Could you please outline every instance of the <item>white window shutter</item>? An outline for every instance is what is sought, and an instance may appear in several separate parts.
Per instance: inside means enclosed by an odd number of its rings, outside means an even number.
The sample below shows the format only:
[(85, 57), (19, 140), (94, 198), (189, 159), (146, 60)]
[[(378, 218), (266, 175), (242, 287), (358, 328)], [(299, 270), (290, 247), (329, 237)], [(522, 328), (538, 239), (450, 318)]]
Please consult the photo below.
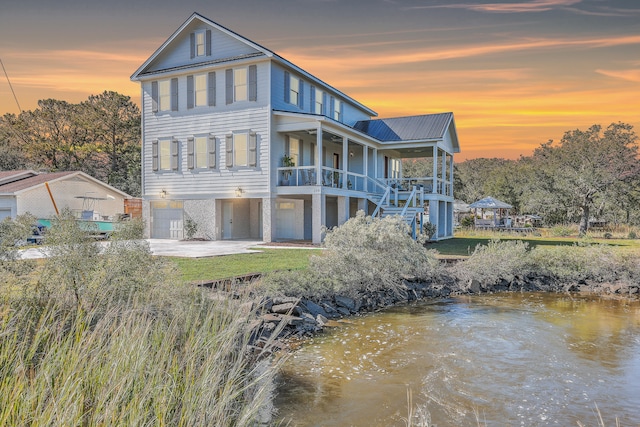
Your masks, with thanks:
[(250, 132), (249, 135), (248, 159), (248, 166), (252, 167), (256, 167), (257, 163), (257, 134), (254, 132)]
[(290, 101), (290, 73), (285, 71), (284, 76), (284, 101), (287, 103), (291, 102)]
[(257, 101), (257, 66), (252, 64), (249, 68), (248, 78), (249, 88), (249, 101)]
[(233, 167), (233, 135), (229, 134), (225, 136), (226, 144), (226, 167), (229, 168)]
[(211, 168), (216, 168), (216, 141), (215, 136), (211, 135), (208, 138), (208, 167)]
[(187, 165), (188, 169), (193, 169), (195, 164), (194, 159), (194, 138), (190, 136), (187, 140)]
[(194, 76), (192, 75), (188, 75), (187, 78), (187, 108), (190, 109), (194, 108)]
[(310, 111), (315, 114), (315, 105), (316, 101), (315, 96), (315, 86), (310, 86)]
[(158, 90), (158, 83), (157, 81), (153, 81), (151, 85), (152, 89), (151, 88), (152, 104), (152, 112), (156, 113), (157, 111), (158, 113), (158, 95), (159, 97)]
[(214, 72), (209, 72), (208, 75), (208, 105), (211, 106), (215, 106), (216, 104), (216, 73)]
[(158, 150), (158, 140), (153, 140), (152, 143), (152, 170), (154, 171), (158, 171), (159, 167)]
[(171, 169), (174, 170), (178, 170), (179, 166), (179, 145), (178, 140), (174, 139), (171, 142)]
[(226, 100), (226, 104), (232, 104), (234, 99), (233, 92), (233, 70), (231, 69), (226, 69), (225, 72), (225, 81), (226, 97), (225, 95)]
[(299, 80), (299, 94), (298, 99), (299, 103), (298, 104), (299, 108), (304, 109), (304, 95), (303, 97), (304, 91), (304, 84), (302, 80)]
[(174, 111), (178, 111), (178, 79), (176, 78), (172, 78), (171, 81), (171, 110)]

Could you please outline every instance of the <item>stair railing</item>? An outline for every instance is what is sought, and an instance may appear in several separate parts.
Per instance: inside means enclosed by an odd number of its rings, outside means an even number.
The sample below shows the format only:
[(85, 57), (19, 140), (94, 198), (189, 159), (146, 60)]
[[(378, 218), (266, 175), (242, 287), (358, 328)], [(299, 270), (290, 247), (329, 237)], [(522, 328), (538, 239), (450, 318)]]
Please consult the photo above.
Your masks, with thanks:
[(376, 208), (372, 214), (371, 217), (376, 217), (380, 211), (380, 210), (386, 200), (386, 205), (388, 205), (390, 196), (391, 187), (386, 187), (386, 189), (383, 195), (380, 200), (377, 204)]

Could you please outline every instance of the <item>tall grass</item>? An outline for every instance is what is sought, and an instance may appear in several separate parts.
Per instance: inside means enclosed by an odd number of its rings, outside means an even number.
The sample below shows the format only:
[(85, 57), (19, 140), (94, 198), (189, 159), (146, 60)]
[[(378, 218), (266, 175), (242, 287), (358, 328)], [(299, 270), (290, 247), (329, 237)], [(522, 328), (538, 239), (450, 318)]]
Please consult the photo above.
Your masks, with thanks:
[(57, 231), (57, 257), (48, 259), (42, 267), (39, 280), (20, 291), (0, 292), (0, 425), (17, 426), (80, 425), (84, 426), (141, 425), (168, 426), (253, 425), (259, 417), (261, 409), (269, 399), (274, 372), (268, 359), (258, 362), (248, 350), (251, 331), (251, 300), (243, 296), (238, 299), (215, 297), (208, 291), (181, 284), (174, 272), (152, 257), (145, 244), (114, 241), (108, 250), (102, 252), (82, 246), (96, 243), (74, 240), (78, 230), (70, 222)]

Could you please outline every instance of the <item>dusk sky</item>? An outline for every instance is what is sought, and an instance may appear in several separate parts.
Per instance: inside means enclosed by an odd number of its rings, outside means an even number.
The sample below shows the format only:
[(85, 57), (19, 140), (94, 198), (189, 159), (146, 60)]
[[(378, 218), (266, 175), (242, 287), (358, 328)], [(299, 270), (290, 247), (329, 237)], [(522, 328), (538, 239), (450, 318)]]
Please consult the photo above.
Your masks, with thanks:
[[(632, 124), (640, 134), (640, 1), (634, 0), (212, 0), (54, 0), (0, 0), (0, 55), (22, 110), (36, 109), (38, 100), (50, 98), (78, 102), (109, 89), (130, 96), (138, 104), (140, 96), (139, 85), (128, 78), (194, 11), (268, 48), (373, 109), (381, 118), (453, 111), (462, 150), (456, 161), (479, 157), (519, 158), (550, 139), (559, 140), (565, 131), (621, 121)], [(0, 114), (20, 112), (3, 72), (0, 68)]]

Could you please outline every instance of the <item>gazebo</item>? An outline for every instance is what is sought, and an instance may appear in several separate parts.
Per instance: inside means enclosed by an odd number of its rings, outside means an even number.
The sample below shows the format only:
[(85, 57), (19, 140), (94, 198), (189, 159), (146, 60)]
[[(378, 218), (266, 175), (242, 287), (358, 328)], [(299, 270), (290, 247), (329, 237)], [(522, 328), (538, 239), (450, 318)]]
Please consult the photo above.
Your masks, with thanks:
[[(486, 197), (469, 205), (470, 208), (475, 209), (476, 215), (477, 218), (477, 209), (481, 209), (481, 219), (476, 219), (475, 223), (477, 227), (498, 227), (500, 226), (511, 227), (510, 220), (508, 216), (508, 212), (513, 206), (492, 197)], [(493, 221), (484, 220), (484, 210), (493, 210)], [(503, 210), (507, 211), (505, 215), (501, 215)]]

